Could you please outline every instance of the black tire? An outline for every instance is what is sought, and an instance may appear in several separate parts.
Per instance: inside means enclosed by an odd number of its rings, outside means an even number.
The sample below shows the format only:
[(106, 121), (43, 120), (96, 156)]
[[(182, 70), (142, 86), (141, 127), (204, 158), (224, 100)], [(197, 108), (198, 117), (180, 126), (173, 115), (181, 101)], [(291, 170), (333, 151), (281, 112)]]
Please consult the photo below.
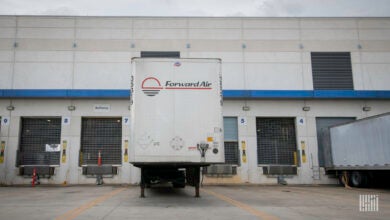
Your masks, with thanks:
[(367, 185), (368, 179), (367, 175), (364, 173), (360, 171), (354, 171), (350, 173), (349, 178), (349, 184), (354, 187), (365, 187)]

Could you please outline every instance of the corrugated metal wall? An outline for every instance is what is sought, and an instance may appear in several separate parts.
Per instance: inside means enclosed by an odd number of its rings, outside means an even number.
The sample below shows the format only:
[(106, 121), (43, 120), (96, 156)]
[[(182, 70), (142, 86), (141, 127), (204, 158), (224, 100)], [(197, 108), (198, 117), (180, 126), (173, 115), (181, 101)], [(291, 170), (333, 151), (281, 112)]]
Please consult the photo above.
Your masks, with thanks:
[(315, 90), (354, 90), (352, 75), (351, 57), (349, 52), (312, 52), (311, 55), (312, 66), (313, 80), (313, 85)]
[(141, 51), (141, 57), (159, 58), (163, 57), (164, 58), (180, 58), (180, 52), (178, 51)]
[(353, 117), (317, 117), (316, 120), (317, 139), (318, 145), (318, 159), (320, 168), (325, 166), (325, 157), (327, 153), (328, 157), (330, 157), (331, 156), (330, 152), (326, 152), (326, 149), (330, 149), (330, 147), (326, 147), (326, 146), (330, 146), (330, 138), (329, 127), (340, 124), (348, 122), (355, 120), (355, 118)]

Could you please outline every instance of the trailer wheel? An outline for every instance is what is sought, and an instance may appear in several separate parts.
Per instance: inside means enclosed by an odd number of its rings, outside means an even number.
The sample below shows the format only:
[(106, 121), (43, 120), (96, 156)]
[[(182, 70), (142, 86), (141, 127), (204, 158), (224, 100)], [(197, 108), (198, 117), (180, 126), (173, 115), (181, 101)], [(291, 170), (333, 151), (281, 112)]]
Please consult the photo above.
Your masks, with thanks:
[(367, 185), (368, 179), (367, 175), (365, 173), (358, 171), (354, 171), (350, 173), (349, 181), (351, 186), (356, 187), (363, 187)]
[(146, 184), (145, 179), (145, 168), (141, 168), (141, 175), (140, 190), (140, 196), (141, 198), (145, 198), (145, 188)]

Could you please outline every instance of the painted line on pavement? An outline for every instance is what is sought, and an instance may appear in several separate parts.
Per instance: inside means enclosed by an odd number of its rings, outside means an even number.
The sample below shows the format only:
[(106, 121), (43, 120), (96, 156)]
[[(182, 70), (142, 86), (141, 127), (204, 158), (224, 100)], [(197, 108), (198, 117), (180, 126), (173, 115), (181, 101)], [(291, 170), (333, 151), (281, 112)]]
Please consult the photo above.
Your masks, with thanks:
[(257, 210), (250, 206), (246, 204), (233, 199), (223, 195), (210, 190), (208, 190), (202, 189), (202, 191), (206, 193), (214, 196), (221, 200), (222, 200), (246, 211), (251, 214), (265, 220), (278, 220), (279, 218), (277, 217), (262, 211)]
[(92, 207), (97, 205), (114, 196), (125, 190), (127, 188), (120, 188), (105, 194), (104, 195), (97, 198), (74, 209), (69, 211), (66, 213), (55, 218), (57, 220), (71, 220), (75, 218), (88, 209), (92, 208)]

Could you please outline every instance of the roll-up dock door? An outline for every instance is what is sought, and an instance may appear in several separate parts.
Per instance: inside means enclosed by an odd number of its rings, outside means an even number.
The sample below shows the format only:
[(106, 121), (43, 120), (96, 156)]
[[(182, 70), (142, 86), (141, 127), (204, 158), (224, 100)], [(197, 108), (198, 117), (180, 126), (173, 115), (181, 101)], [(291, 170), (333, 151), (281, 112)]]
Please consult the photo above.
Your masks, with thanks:
[[(102, 174), (117, 174), (117, 166), (121, 166), (122, 162), (121, 155), (122, 149), (121, 145), (122, 141), (122, 122), (121, 118), (82, 118), (81, 146), (80, 147), (80, 166), (83, 166), (83, 174), (87, 175)], [(100, 153), (101, 167), (98, 166), (99, 155)]]
[(61, 126), (61, 117), (46, 117), (44, 118), (21, 118), (21, 131), (19, 148), (17, 152), (17, 166), (20, 166), (20, 175), (32, 175), (34, 168), (37, 174), (42, 176), (49, 176), (54, 174), (54, 167), (59, 166), (60, 164), (60, 156)]
[(297, 153), (296, 135), (295, 126), (295, 118), (256, 118), (257, 140), (257, 153), (258, 165), (263, 167), (263, 173), (269, 175), (293, 175), (297, 174), (297, 168), (295, 163), (294, 165), (294, 157)]

